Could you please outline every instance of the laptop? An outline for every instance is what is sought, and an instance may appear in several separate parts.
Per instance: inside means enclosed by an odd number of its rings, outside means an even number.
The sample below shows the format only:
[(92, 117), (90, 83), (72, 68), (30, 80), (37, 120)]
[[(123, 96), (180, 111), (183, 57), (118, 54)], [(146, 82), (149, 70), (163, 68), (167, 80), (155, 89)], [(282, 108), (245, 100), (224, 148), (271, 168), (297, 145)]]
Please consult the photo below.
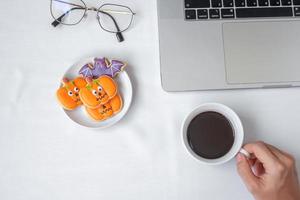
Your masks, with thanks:
[(161, 74), (161, 82), (164, 90), (169, 91), (210, 90), (224, 89), (257, 88), (289, 87), (300, 86), (300, 0), (157, 0), (158, 16), (159, 42)]

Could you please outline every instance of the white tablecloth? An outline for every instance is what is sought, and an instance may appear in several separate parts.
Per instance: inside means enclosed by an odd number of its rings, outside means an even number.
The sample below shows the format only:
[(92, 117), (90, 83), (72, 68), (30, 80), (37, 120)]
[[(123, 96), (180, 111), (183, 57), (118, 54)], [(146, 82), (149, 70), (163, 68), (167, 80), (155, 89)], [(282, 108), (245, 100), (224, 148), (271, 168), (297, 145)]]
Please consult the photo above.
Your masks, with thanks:
[[(195, 107), (204, 102), (218, 102), (226, 104), (235, 110), (241, 118), (245, 129), (246, 141), (263, 140), (274, 144), (295, 155), (296, 159), (300, 162), (300, 105), (300, 89), (281, 89), (167, 93), (162, 90), (160, 83), (160, 76), (156, 8), (156, 1), (135, 0), (127, 1), (110, 1), (129, 5), (137, 14), (132, 28), (124, 34), (125, 42), (119, 44), (114, 35), (105, 32), (100, 29), (95, 18), (96, 13), (92, 13), (80, 24), (73, 27), (50, 27), (52, 19), (49, 12), (49, 1), (33, 0), (29, 1), (14, 0), (0, 2), (0, 79), (1, 83), (0, 114), (0, 200), (17, 200), (21, 199), (40, 200), (66, 199), (79, 200), (83, 199), (96, 200), (102, 199), (151, 200), (191, 200), (195, 199), (216, 200), (242, 200), (252, 199), (237, 174), (234, 160), (224, 165), (213, 167), (199, 164), (187, 154), (181, 142), (180, 126), (185, 116)], [(76, 61), (89, 56), (105, 56), (126, 61), (130, 64), (127, 69), (134, 85), (134, 96), (133, 103), (126, 117), (113, 127), (103, 130), (92, 130), (77, 125), (66, 116), (56, 101), (55, 93), (62, 75), (66, 69)], [(90, 1), (88, 4), (97, 6), (101, 1)]]

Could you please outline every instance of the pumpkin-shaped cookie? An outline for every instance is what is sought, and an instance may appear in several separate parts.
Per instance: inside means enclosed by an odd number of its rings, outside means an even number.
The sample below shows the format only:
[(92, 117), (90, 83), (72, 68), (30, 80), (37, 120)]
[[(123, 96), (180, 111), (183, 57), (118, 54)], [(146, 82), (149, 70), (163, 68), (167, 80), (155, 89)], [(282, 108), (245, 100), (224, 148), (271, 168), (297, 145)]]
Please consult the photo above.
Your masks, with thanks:
[(116, 95), (107, 103), (102, 105), (101, 104), (99, 108), (93, 109), (86, 107), (86, 110), (89, 116), (93, 119), (97, 121), (102, 121), (111, 117), (115, 114), (116, 114), (121, 111), (122, 105), (122, 100), (120, 95), (118, 94)]
[(102, 121), (106, 119), (107, 119), (113, 115), (113, 111), (112, 108), (109, 103), (105, 103), (107, 104), (100, 105), (100, 107), (95, 109), (93, 109), (86, 107), (86, 110), (89, 116), (93, 119), (97, 121)]
[(64, 109), (69, 110), (73, 110), (82, 104), (82, 103), (79, 96), (80, 89), (84, 88), (85, 87), (87, 83), (85, 79), (81, 77), (79, 77), (72, 80), (72, 81), (67, 78), (63, 78), (61, 87), (57, 90), (56, 95), (58, 100)]
[(117, 114), (122, 109), (123, 103), (121, 96), (118, 94), (116, 96), (109, 101), (109, 103), (112, 108), (114, 114)]
[(83, 88), (81, 89), (79, 94), (81, 100), (86, 107), (93, 109), (100, 107), (100, 105), (104, 105), (105, 104), (117, 94), (117, 85), (113, 79), (108, 76), (102, 76), (97, 79), (93, 80), (89, 78), (87, 80), (88, 84)]

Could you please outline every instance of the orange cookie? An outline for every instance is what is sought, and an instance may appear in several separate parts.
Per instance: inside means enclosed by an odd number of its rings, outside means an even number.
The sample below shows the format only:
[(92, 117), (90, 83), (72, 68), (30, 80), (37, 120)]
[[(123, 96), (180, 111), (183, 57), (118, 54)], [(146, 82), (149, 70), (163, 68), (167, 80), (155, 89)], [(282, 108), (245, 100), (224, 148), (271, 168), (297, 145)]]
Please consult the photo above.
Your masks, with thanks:
[(80, 89), (84, 88), (87, 84), (86, 80), (84, 78), (80, 77), (78, 77), (71, 81), (69, 79), (65, 78), (63, 78), (61, 87), (57, 90), (56, 95), (58, 100), (61, 104), (64, 109), (69, 110), (73, 110), (82, 104), (82, 103), (79, 96)]
[(111, 106), (114, 113), (115, 114), (117, 114), (122, 109), (123, 103), (121, 96), (118, 94), (116, 96), (109, 101), (109, 103)]
[(105, 103), (107, 104), (100, 105), (100, 107), (95, 109), (93, 109), (86, 107), (86, 110), (89, 116), (93, 119), (97, 121), (102, 121), (112, 116), (113, 115), (113, 111), (112, 108), (109, 103)]
[(89, 78), (87, 78), (88, 83), (86, 87), (82, 88), (79, 93), (80, 97), (81, 100), (86, 107), (93, 109), (100, 107), (100, 105), (106, 104), (111, 99), (117, 94), (117, 85), (113, 79), (108, 76), (101, 76), (97, 79), (93, 80)]
[(102, 105), (101, 104), (99, 108), (93, 109), (86, 107), (86, 110), (90, 117), (95, 120), (98, 121), (102, 121), (111, 117), (115, 114), (119, 112), (121, 112), (120, 111), (122, 107), (122, 100), (120, 95), (119, 94), (115, 95), (108, 103)]

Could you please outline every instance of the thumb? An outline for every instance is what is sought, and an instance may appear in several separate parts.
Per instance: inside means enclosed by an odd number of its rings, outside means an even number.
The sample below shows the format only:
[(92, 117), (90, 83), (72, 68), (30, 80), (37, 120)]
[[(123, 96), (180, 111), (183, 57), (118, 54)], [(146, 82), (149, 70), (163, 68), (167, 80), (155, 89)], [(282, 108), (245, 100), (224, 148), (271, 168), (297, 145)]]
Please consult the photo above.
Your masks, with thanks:
[(258, 188), (258, 180), (253, 173), (251, 169), (251, 167), (244, 155), (243, 155), (239, 153), (236, 158), (237, 162), (237, 169), (239, 174), (249, 191), (252, 192), (257, 188)]

